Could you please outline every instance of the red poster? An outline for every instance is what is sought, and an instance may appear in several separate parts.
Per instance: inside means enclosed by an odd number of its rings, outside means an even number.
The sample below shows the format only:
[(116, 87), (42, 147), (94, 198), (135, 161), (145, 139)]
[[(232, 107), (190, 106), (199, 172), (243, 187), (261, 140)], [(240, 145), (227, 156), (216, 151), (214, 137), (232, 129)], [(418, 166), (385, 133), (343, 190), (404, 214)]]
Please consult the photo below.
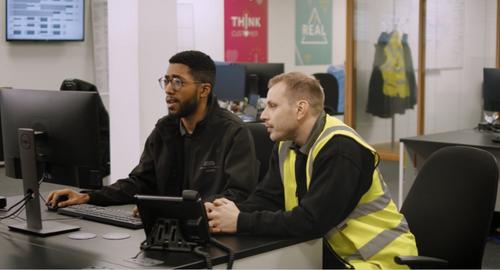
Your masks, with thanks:
[(232, 62), (267, 62), (267, 16), (268, 4), (267, 0), (225, 0), (224, 5), (225, 49), (225, 61)]

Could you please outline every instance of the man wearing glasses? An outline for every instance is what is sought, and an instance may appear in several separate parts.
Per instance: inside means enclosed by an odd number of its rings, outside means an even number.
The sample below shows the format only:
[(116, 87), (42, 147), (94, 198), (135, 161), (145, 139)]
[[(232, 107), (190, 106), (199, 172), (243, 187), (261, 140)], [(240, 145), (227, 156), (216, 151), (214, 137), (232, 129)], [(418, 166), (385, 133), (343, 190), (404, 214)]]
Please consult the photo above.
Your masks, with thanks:
[[(256, 185), (258, 174), (258, 162), (256, 158), (251, 134), (238, 117), (218, 106), (217, 99), (212, 93), (215, 80), (215, 64), (209, 56), (199, 51), (183, 51), (170, 58), (167, 74), (159, 79), (160, 86), (165, 92), (169, 114), (158, 121), (154, 129), (147, 139), (139, 164), (132, 171), (129, 176), (99, 190), (85, 194), (66, 189), (54, 191), (48, 196), (48, 203), (53, 207), (63, 207), (71, 205), (87, 203), (101, 205), (112, 205), (134, 203), (134, 194), (144, 194), (174, 196), (181, 196), (182, 190), (187, 189), (197, 190), (204, 201), (211, 201), (216, 198), (223, 197), (239, 202), (245, 199)], [(59, 202), (58, 197), (67, 196), (67, 200)]]

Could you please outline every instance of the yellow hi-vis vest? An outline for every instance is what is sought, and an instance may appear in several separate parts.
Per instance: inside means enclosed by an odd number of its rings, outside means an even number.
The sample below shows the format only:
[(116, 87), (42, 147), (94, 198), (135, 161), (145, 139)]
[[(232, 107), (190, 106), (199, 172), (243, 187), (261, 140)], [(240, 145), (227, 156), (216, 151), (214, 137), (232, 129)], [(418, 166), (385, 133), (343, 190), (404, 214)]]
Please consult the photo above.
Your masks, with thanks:
[(387, 45), (385, 46), (384, 51), (386, 57), (386, 61), (379, 67), (382, 74), (383, 82), (383, 94), (390, 97), (408, 98), (410, 94), (409, 84), (406, 75), (406, 69), (404, 59), (404, 55), (403, 46), (400, 37), (399, 32), (396, 31), (391, 34), (391, 37)]
[[(334, 251), (346, 261), (357, 269), (384, 269), (407, 268), (394, 262), (394, 256), (399, 255), (417, 255), (417, 249), (414, 236), (409, 230), (407, 223), (403, 215), (399, 213), (377, 169), (373, 172), (373, 179), (370, 188), (361, 198), (353, 212), (343, 221), (328, 232), (324, 237)], [(336, 118), (327, 115), (324, 128), (311, 148), (308, 155), (306, 166), (306, 185), (309, 190), (314, 161), (316, 157), (326, 143), (336, 135), (342, 135), (350, 137), (369, 150), (374, 153), (376, 165), (379, 157), (375, 154), (375, 150), (360, 138), (355, 131)], [(296, 194), (295, 161), (297, 156), (294, 151), (290, 149), (291, 141), (285, 141), (279, 143), (279, 166), (284, 188), (285, 207), (286, 211), (290, 211), (298, 205)]]

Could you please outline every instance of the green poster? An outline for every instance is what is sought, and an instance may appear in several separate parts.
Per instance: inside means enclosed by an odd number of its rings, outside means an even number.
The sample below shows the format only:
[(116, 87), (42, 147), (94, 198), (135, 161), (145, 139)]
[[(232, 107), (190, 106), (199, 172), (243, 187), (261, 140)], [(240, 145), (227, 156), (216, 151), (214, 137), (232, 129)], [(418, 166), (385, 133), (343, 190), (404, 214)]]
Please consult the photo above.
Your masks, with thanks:
[(295, 42), (296, 46), (295, 53), (295, 61), (296, 65), (310, 65), (331, 64), (332, 46), (332, 0), (295, 0), (296, 12), (296, 17)]

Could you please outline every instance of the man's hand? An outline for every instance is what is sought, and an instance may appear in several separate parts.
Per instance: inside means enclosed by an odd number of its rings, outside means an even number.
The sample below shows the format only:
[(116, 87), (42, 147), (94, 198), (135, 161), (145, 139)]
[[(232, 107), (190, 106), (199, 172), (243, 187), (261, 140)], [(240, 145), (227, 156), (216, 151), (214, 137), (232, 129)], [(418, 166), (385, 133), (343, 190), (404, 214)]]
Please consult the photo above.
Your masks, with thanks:
[(136, 217), (140, 217), (140, 214), (137, 206), (135, 206), (132, 211), (133, 216)]
[[(88, 202), (90, 198), (88, 194), (82, 194), (70, 189), (60, 189), (62, 190), (57, 190), (50, 193), (47, 200), (47, 204), (53, 207), (64, 207), (72, 205), (81, 204), (87, 203)], [(57, 206), (55, 204), (60, 196), (64, 196), (64, 195), (68, 197), (68, 199), (64, 201), (60, 201)]]
[(208, 202), (204, 204), (206, 209), (209, 222), (209, 228), (212, 233), (222, 233), (220, 232), (229, 233), (233, 233), (237, 231), (237, 221), (240, 211), (233, 202), (225, 198), (215, 199), (212, 204)]

